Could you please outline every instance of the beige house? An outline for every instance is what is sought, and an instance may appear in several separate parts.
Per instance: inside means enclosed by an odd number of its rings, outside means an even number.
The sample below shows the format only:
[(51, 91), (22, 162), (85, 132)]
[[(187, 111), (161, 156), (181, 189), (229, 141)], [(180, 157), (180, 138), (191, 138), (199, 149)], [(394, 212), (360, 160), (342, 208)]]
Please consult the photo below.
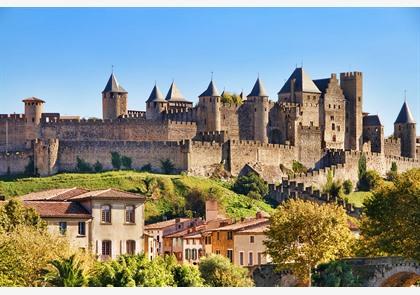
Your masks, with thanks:
[(111, 189), (92, 191), (76, 188), (69, 189), (58, 189), (29, 194), (21, 197), (26, 206), (34, 208), (48, 224), (48, 230), (54, 234), (66, 236), (74, 247), (89, 249), (95, 253), (99, 259), (103, 260), (116, 257), (121, 254), (135, 254), (144, 252), (144, 205), (145, 197), (140, 195)]

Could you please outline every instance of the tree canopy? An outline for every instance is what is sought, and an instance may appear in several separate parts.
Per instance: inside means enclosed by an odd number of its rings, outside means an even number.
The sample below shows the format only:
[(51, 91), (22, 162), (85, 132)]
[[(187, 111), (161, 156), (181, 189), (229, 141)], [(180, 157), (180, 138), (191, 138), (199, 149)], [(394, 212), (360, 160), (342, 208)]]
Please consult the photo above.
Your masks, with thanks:
[(3, 205), (4, 206), (0, 205), (0, 232), (10, 232), (20, 225), (25, 226), (29, 226), (40, 230), (46, 228), (46, 222), (42, 220), (37, 212), (32, 208), (28, 208), (24, 206), (22, 202), (16, 199), (12, 199), (8, 201)]
[(361, 231), (362, 239), (365, 243), (364, 249), (367, 254), (376, 255), (380, 254), (399, 255), (420, 261), (420, 216), (419, 212), (420, 204), (420, 169), (416, 168), (408, 171), (397, 176), (392, 185), (384, 186), (374, 192), (372, 197), (368, 199), (364, 202), (365, 210), (365, 214), (361, 224)]
[(234, 182), (233, 190), (237, 193), (246, 195), (255, 199), (261, 199), (268, 194), (268, 186), (264, 180), (254, 172), (249, 172), (248, 174), (238, 177), (235, 183)]
[(299, 278), (303, 281), (309, 282), (311, 269), (322, 263), (326, 263), (332, 260), (350, 255), (354, 239), (348, 225), (348, 217), (343, 208), (332, 204), (324, 204), (320, 205), (316, 203), (307, 201), (290, 199), (278, 207), (275, 212), (271, 217), (271, 224), (267, 233), (267, 240), (264, 242), (267, 247), (267, 252), (272, 258), (278, 270), (290, 269)]

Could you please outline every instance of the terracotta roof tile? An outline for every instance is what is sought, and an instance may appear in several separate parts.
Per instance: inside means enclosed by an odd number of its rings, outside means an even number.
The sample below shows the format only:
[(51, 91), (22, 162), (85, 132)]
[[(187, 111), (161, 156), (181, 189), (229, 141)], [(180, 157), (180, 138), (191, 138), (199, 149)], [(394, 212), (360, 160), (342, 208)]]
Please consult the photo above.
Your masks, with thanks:
[(91, 199), (89, 198), (96, 199), (125, 199), (144, 200), (147, 198), (143, 195), (131, 193), (115, 189), (106, 189), (104, 190), (89, 191), (73, 197), (69, 198), (69, 200), (74, 200)]
[(41, 217), (45, 218), (46, 217), (56, 217), (77, 218), (88, 219), (92, 217), (89, 212), (77, 202), (59, 201), (25, 201), (24, 204), (26, 206), (35, 209), (39, 213)]
[[(168, 220), (151, 224), (145, 225), (145, 228), (146, 230), (159, 229), (165, 228), (173, 225), (176, 224), (176, 219), (170, 219), (172, 220)], [(192, 222), (192, 219), (188, 218), (180, 218), (180, 222), (183, 222), (191, 220)]]

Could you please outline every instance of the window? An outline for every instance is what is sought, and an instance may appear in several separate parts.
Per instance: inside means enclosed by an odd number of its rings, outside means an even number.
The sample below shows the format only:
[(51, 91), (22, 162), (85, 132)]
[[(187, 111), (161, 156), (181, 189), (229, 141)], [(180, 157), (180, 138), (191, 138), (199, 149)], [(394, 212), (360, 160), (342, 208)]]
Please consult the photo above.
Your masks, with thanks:
[(332, 130), (335, 130), (335, 123), (332, 123)]
[(135, 253), (136, 242), (133, 240), (127, 240), (126, 243), (126, 253), (130, 255), (134, 255)]
[(107, 240), (103, 240), (105, 241), (102, 241), (102, 255), (105, 256), (111, 256), (112, 254), (112, 246), (111, 241)]
[(227, 252), (227, 258), (231, 261), (229, 262), (233, 262), (233, 250), (232, 249), (228, 249)]
[(233, 235), (232, 231), (228, 231), (227, 234), (227, 240), (232, 240), (233, 239)]
[(206, 236), (205, 239), (205, 244), (207, 245), (211, 244), (211, 236)]
[(197, 249), (192, 249), (192, 260), (197, 260), (198, 256), (197, 258)]
[(220, 238), (220, 232), (217, 232), (217, 239), (219, 242)]
[(359, 95), (358, 100), (358, 102), (361, 102), (361, 97)]
[(253, 264), (253, 252), (249, 252), (248, 263), (248, 265), (252, 266)]
[(79, 222), (78, 225), (78, 235), (83, 236), (87, 235), (86, 234), (86, 223), (84, 222)]
[(333, 135), (333, 139), (332, 137), (333, 142), (336, 142), (336, 135)]
[(221, 251), (220, 253), (220, 250), (215, 250), (215, 253), (218, 255), (220, 255)]
[(240, 252), (239, 255), (239, 262), (241, 266), (244, 265), (244, 252)]
[(337, 131), (340, 131), (340, 127), (341, 126), (337, 125)]
[(331, 121), (334, 121), (334, 116), (330, 116)]
[(102, 206), (101, 207), (101, 222), (104, 223), (111, 223), (111, 206), (109, 205), (104, 205)]
[(67, 222), (59, 222), (59, 231), (61, 235), (65, 235), (66, 234), (67, 226)]
[(190, 255), (191, 250), (189, 249), (185, 249), (185, 259), (188, 260), (190, 259), (191, 253)]
[(254, 243), (254, 236), (250, 236), (250, 243)]
[(134, 224), (135, 222), (135, 207), (132, 205), (125, 207), (125, 222), (127, 223)]

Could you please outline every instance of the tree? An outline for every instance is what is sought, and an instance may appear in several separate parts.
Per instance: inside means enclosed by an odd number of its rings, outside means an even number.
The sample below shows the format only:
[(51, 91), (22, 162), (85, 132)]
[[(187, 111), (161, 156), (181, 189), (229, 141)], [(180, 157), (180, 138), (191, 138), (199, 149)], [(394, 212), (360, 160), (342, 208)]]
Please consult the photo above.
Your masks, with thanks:
[(43, 272), (48, 266), (48, 264), (51, 260), (66, 256), (70, 251), (70, 247), (67, 241), (63, 238), (52, 237), (46, 230), (40, 230), (32, 226), (18, 225), (13, 231), (0, 233), (0, 281), (8, 286), (39, 286), (45, 284), (42, 278)]
[(78, 157), (77, 158), (76, 171), (81, 172), (92, 172), (93, 169), (92, 168), (90, 164), (84, 160)]
[(362, 177), (359, 182), (359, 189), (363, 191), (367, 191), (374, 190), (378, 188), (382, 185), (383, 185), (383, 180), (380, 175), (376, 171), (372, 170), (368, 170)]
[(268, 194), (268, 186), (266, 182), (254, 172), (247, 173), (249, 174), (238, 177), (233, 186), (233, 190), (237, 193), (247, 195), (255, 199), (261, 199)]
[(397, 178), (398, 174), (398, 170), (396, 162), (392, 162), (390, 171), (387, 172), (387, 180), (392, 181), (393, 181)]
[(348, 179), (344, 181), (342, 187), (343, 185), (343, 192), (348, 195), (349, 194), (353, 191), (353, 185), (352, 181)]
[(296, 173), (306, 173), (308, 169), (301, 163), (295, 160), (293, 160), (292, 167), (293, 172)]
[(119, 170), (121, 169), (121, 157), (119, 153), (117, 152), (111, 152), (111, 163), (114, 169)]
[(132, 160), (131, 158), (126, 156), (122, 156), (121, 159), (121, 163), (123, 167), (127, 169), (131, 169), (132, 164)]
[(278, 270), (290, 269), (297, 277), (306, 282), (310, 282), (310, 276), (311, 270), (321, 263), (325, 263), (331, 260), (349, 255), (350, 253), (354, 238), (348, 226), (348, 218), (344, 209), (336, 205), (330, 204), (319, 204), (307, 201), (290, 199), (279, 206), (271, 217), (271, 224), (266, 234), (267, 238), (265, 244), (267, 248), (267, 252), (272, 258)]
[(15, 199), (11, 199), (4, 204), (6, 205), (0, 206), (0, 232), (10, 232), (20, 225), (27, 226), (40, 230), (46, 229), (46, 223), (33, 208), (26, 208), (20, 200)]
[(326, 264), (319, 265), (314, 274), (312, 278), (312, 282), (314, 286), (325, 287), (355, 287), (360, 286), (360, 284), (358, 276), (354, 275), (350, 266), (346, 263), (342, 261), (333, 261)]
[(98, 161), (96, 161), (96, 162), (93, 166), (94, 171), (98, 173), (103, 171), (103, 165)]
[(145, 172), (151, 172), (152, 170), (152, 166), (149, 162), (148, 164), (143, 165), (140, 170), (140, 171)]
[(185, 201), (185, 210), (190, 210), (192, 214), (193, 217), (201, 217), (205, 215), (205, 209), (206, 197), (205, 193), (197, 188), (193, 188), (186, 196)]
[(67, 258), (55, 259), (49, 262), (54, 269), (49, 269), (44, 276), (45, 281), (49, 283), (50, 285), (58, 287), (79, 287), (86, 286), (88, 281), (87, 276), (86, 276), (82, 267), (81, 262), (76, 259), (76, 253)]
[(164, 174), (172, 174), (175, 168), (174, 164), (169, 160), (171, 159), (167, 159), (165, 160), (161, 160), (161, 168)]
[(199, 265), (199, 269), (202, 277), (206, 286), (215, 287), (249, 287), (253, 286), (253, 281), (248, 275), (248, 271), (244, 268), (236, 266), (231, 263), (228, 258), (220, 255), (212, 255), (202, 258)]
[(420, 169), (416, 168), (401, 174), (397, 177), (393, 184), (386, 187), (382, 187), (373, 193), (373, 196), (364, 202), (364, 210), (365, 214), (361, 224), (361, 234), (365, 243), (365, 250), (370, 254), (375, 255), (380, 254), (399, 255), (420, 261), (420, 216), (419, 212), (420, 204)]
[(242, 98), (238, 95), (234, 93), (233, 94), (225, 92), (224, 92), (222, 96), (221, 97), (221, 102), (223, 103), (236, 104), (240, 105), (243, 103)]
[(193, 266), (185, 265), (176, 265), (174, 269), (172, 271), (175, 283), (177, 287), (202, 287), (204, 282), (197, 267)]

